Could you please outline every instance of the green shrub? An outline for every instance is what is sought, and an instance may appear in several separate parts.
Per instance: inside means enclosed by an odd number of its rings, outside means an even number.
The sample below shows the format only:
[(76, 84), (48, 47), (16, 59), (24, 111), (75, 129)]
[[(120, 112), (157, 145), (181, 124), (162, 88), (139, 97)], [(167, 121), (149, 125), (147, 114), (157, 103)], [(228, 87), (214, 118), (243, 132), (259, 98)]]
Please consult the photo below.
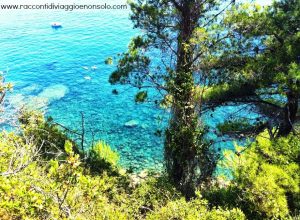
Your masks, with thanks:
[(207, 204), (204, 200), (198, 199), (193, 200), (188, 202), (182, 198), (182, 199), (171, 201), (165, 206), (158, 210), (148, 215), (146, 219), (153, 220), (159, 219), (163, 220), (174, 219), (182, 220), (186, 219), (191, 220), (241, 220), (246, 219), (244, 215), (240, 210), (236, 209), (231, 210), (215, 209), (210, 210), (207, 208)]
[(65, 147), (66, 157), (62, 160), (54, 159), (47, 161), (42, 157), (36, 156), (36, 148), (34, 142), (23, 142), (24, 139), (12, 133), (11, 134), (1, 133), (0, 139), (0, 219), (129, 219), (127, 212), (121, 212), (121, 209), (114, 202), (110, 200), (110, 197), (119, 197), (126, 198), (126, 195), (122, 189), (118, 188), (118, 179), (110, 176), (104, 173), (100, 176), (92, 176), (84, 174), (84, 168), (78, 154), (73, 151), (73, 147), (71, 142), (66, 142)]
[[(65, 142), (70, 139), (63, 133), (55, 123), (54, 124), (52, 118), (45, 119), (44, 115), (40, 112), (32, 110), (33, 111), (27, 110), (23, 110), (19, 117), (19, 121), (21, 125), (23, 136), (34, 139), (36, 145), (40, 145), (42, 150), (43, 156), (49, 159), (59, 156), (64, 156), (64, 148)], [(74, 148), (73, 150), (79, 153), (74, 142), (73, 144)]]
[(299, 166), (300, 141), (298, 137), (293, 135), (286, 137), (279, 138), (275, 140), (271, 140), (266, 131), (256, 138), (256, 141), (245, 149), (240, 147), (236, 149), (238, 153), (226, 152), (223, 164), (227, 168), (232, 169), (232, 178), (229, 185), (225, 187), (215, 187), (205, 195), (214, 206), (219, 205), (226, 207), (240, 207), (249, 219), (287, 219), (299, 210), (300, 167)]
[(102, 141), (100, 141), (94, 145), (88, 153), (88, 156), (86, 161), (92, 172), (96, 172), (101, 173), (105, 170), (109, 170), (111, 171), (115, 170), (118, 166), (119, 156), (117, 152), (112, 150), (109, 145)]
[[(0, 219), (119, 219), (186, 219), (243, 219), (243, 214), (238, 210), (208, 209), (207, 203), (203, 200), (198, 199), (187, 202), (177, 190), (168, 182), (167, 178), (150, 175), (144, 182), (134, 188), (121, 182), (125, 180), (129, 181), (125, 174), (123, 177), (112, 175), (104, 170), (96, 175), (89, 175), (85, 168), (85, 162), (73, 150), (72, 142), (66, 142), (64, 146), (65, 157), (52, 159), (48, 161), (36, 154), (35, 141), (24, 143), (24, 138), (14, 134), (1, 133), (0, 143)], [(107, 160), (110, 165), (117, 165), (117, 157), (104, 142), (97, 144), (95, 152), (102, 153), (101, 160)], [(15, 165), (11, 167), (11, 160), (15, 160)], [(10, 169), (14, 172), (9, 173)]]
[(133, 189), (130, 194), (129, 198), (125, 201), (128, 211), (132, 217), (136, 219), (141, 216), (145, 217), (145, 216), (153, 211), (162, 207), (167, 204), (170, 200), (182, 197), (181, 195), (175, 188), (168, 180), (165, 176), (157, 177), (152, 176), (152, 174), (149, 174), (146, 180), (142, 182)]
[(218, 124), (217, 127), (218, 131), (222, 133), (223, 134), (237, 134), (250, 132), (256, 130), (254, 131), (260, 130), (260, 128), (262, 125), (262, 123), (254, 123), (249, 120), (243, 119), (234, 119), (232, 120), (227, 120), (223, 123)]
[[(292, 215), (296, 220), (299, 215), (300, 199), (299, 188), (300, 170), (299, 166), (300, 142), (298, 136), (291, 136), (274, 140), (270, 140), (266, 133), (261, 134), (252, 145), (246, 148), (237, 147), (238, 153), (229, 152), (225, 153), (226, 160), (223, 161), (223, 165), (232, 170), (232, 178), (225, 177), (222, 181), (220, 177), (210, 189), (201, 189), (205, 199), (198, 197), (187, 202), (164, 175), (150, 174), (136, 186), (130, 186), (130, 179), (127, 173), (120, 174), (118, 162), (120, 156), (104, 142), (99, 142), (88, 151), (86, 155), (79, 155), (73, 143), (50, 122), (45, 122), (42, 115), (29, 114), (20, 119), (23, 124), (23, 133), (16, 134), (4, 132), (0, 133), (0, 219), (151, 219), (177, 219), (202, 220), (245, 219), (245, 215), (250, 219), (289, 219)], [(44, 150), (55, 149), (56, 140), (63, 155), (59, 157), (44, 157)], [(41, 143), (46, 140), (52, 141), (47, 148), (41, 147)]]

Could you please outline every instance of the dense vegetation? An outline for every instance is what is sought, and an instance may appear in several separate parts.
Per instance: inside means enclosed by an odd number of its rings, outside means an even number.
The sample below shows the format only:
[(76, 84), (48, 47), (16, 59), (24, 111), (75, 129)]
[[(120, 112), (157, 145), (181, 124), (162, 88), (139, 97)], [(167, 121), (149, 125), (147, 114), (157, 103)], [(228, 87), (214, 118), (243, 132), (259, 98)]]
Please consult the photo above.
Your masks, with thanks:
[[(162, 98), (154, 101), (159, 106), (171, 109), (171, 119), (165, 134), (165, 157), (166, 171), (156, 172), (147, 170), (136, 174), (119, 166), (119, 154), (112, 150), (107, 143), (100, 141), (89, 148), (84, 148), (56, 123), (51, 118), (45, 119), (41, 113), (23, 109), (18, 116), (18, 124), (13, 132), (4, 131), (0, 132), (0, 219), (221, 219), (300, 219), (300, 131), (299, 124), (300, 70), (300, 14), (300, 2), (296, 0), (281, 0), (266, 8), (251, 4), (238, 4), (234, 1), (194, 0), (143, 0), (131, 2), (132, 13), (131, 17), (136, 27), (142, 29), (144, 35), (133, 39), (128, 51), (120, 55), (116, 71), (110, 77), (110, 83), (130, 84), (140, 89), (135, 98), (136, 102), (151, 101), (151, 93), (148, 89), (156, 88)], [(214, 148), (214, 140), (208, 140), (206, 134), (214, 131), (205, 124), (202, 116), (208, 111), (213, 116), (215, 109), (229, 105), (236, 106), (243, 104), (251, 107), (246, 109), (249, 115), (256, 113), (257, 117), (250, 120), (236, 115), (216, 127), (218, 135), (231, 139), (235, 144), (235, 150), (221, 151)], [(0, 105), (11, 85), (4, 82), (4, 74), (0, 74)], [(148, 52), (152, 50), (163, 52), (159, 64), (152, 62)], [(106, 62), (113, 65), (114, 60), (110, 58)], [(242, 137), (243, 147), (237, 144)]]
[[(215, 208), (210, 209), (206, 200), (199, 197), (187, 202), (164, 177), (153, 174), (135, 176), (119, 168), (117, 163), (118, 155), (102, 142), (97, 143), (90, 151), (85, 154), (78, 152), (77, 147), (56, 129), (59, 129), (48, 121), (44, 121), (41, 114), (32, 112), (22, 115), (22, 131), (18, 134), (5, 132), (1, 133), (0, 151), (1, 155), (0, 164), (0, 219), (62, 219), (66, 218), (73, 219), (140, 219), (144, 218), (151, 219), (164, 218), (162, 219), (177, 218), (204, 219), (244, 219), (243, 213), (238, 209)], [(55, 144), (64, 142), (64, 146)]]
[[(253, 143), (247, 148), (237, 146), (237, 150), (244, 152), (236, 155), (230, 151), (224, 154), (226, 158), (220, 165), (231, 170), (232, 177), (226, 176), (220, 176), (211, 181), (211, 185), (204, 189), (197, 189), (195, 197), (188, 201), (184, 197), (168, 180), (164, 174), (152, 173), (131, 174), (127, 172), (117, 165), (118, 154), (110, 149), (104, 142), (97, 143), (89, 152), (83, 153), (79, 151), (75, 144), (66, 138), (51, 121), (45, 121), (40, 113), (30, 112), (21, 116), (22, 129), (18, 134), (5, 132), (1, 132), (0, 187), (0, 219), (60, 219), (64, 218), (75, 219), (217, 219), (252, 219), (275, 218), (286, 219), (290, 216), (299, 215), (300, 201), (299, 187), (300, 179), (299, 157), (300, 153), (300, 139), (293, 135), (272, 141), (268, 139), (268, 134), (264, 133)], [(60, 145), (54, 143), (65, 143)]]

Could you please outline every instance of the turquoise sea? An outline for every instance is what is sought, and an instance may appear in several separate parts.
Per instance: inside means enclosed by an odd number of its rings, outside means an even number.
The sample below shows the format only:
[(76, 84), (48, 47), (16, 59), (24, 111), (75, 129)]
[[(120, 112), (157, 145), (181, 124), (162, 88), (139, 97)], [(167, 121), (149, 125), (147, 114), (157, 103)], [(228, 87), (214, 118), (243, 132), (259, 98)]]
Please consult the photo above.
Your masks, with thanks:
[[(115, 67), (103, 64), (105, 59), (125, 51), (131, 38), (140, 32), (133, 29), (129, 17), (129, 10), (85, 10), (68, 12), (64, 11), (26, 10), (17, 10), (13, 11), (0, 11), (0, 71), (8, 71), (6, 80), (14, 83), (14, 91), (7, 97), (7, 101), (15, 108), (26, 105), (43, 110), (56, 121), (71, 129), (81, 129), (81, 111), (85, 115), (85, 129), (87, 133), (86, 145), (89, 146), (93, 140), (104, 140), (121, 154), (121, 164), (127, 168), (131, 167), (136, 170), (150, 168), (158, 169), (162, 167), (163, 151), (163, 138), (153, 135), (157, 130), (165, 127), (168, 115), (151, 104), (135, 104), (134, 99), (135, 90), (126, 86), (113, 86), (108, 83), (108, 77)], [(214, 125), (220, 121), (224, 120), (227, 111), (223, 109), (215, 112), (213, 118), (207, 117), (207, 124)], [(51, 29), (50, 22), (61, 22), (64, 27), (60, 29)], [(220, 141), (217, 146), (232, 148), (232, 143)], [(113, 0), (108, 4), (121, 4), (126, 2)], [(113, 88), (119, 90), (119, 95), (112, 95)], [(132, 127), (125, 126), (130, 121), (136, 125)], [(98, 5), (106, 2), (102, 0), (97, 0)], [(214, 138), (213, 132), (210, 137)], [(87, 3), (83, 0), (81, 4)]]
[[(0, 70), (5, 71), (9, 69), (6, 80), (14, 83), (14, 92), (7, 97), (11, 105), (19, 107), (25, 104), (45, 110), (48, 116), (52, 116), (54, 120), (72, 129), (81, 129), (81, 111), (85, 117), (85, 129), (87, 133), (86, 146), (91, 143), (93, 136), (95, 140), (103, 140), (119, 151), (121, 158), (121, 164), (136, 169), (142, 167), (160, 167), (162, 159), (162, 138), (155, 136), (154, 132), (163, 126), (158, 118), (161, 114), (159, 110), (150, 104), (139, 105), (134, 102), (135, 89), (124, 86), (111, 86), (108, 81), (108, 77), (115, 67), (104, 64), (104, 60), (125, 51), (131, 38), (139, 32), (133, 29), (129, 16), (129, 10), (84, 10), (68, 12), (62, 11), (26, 10), (14, 11), (0, 11)], [(60, 29), (51, 29), (50, 22), (61, 22), (64, 27)], [(137, 125), (133, 127), (126, 127), (125, 123), (133, 120)], [(109, 4), (121, 4), (127, 1), (109, 1)], [(112, 95), (113, 88), (119, 90), (119, 95)], [(97, 4), (106, 3), (102, 0), (98, 0)], [(80, 4), (90, 3), (81, 0)]]

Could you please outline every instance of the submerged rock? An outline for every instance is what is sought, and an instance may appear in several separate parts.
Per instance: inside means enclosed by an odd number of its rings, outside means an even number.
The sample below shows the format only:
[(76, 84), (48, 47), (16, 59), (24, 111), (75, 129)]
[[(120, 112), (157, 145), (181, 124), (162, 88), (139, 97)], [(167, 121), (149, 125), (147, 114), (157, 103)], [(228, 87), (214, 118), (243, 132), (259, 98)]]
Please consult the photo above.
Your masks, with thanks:
[(41, 90), (41, 86), (37, 84), (32, 84), (32, 85), (24, 87), (21, 91), (21, 93), (31, 94), (34, 93), (39, 92)]
[(50, 86), (44, 89), (38, 96), (40, 98), (48, 100), (49, 103), (53, 101), (59, 100), (65, 96), (68, 92), (69, 91), (68, 87), (62, 84), (58, 84), (56, 85)]
[(30, 109), (41, 110), (42, 110), (47, 107), (47, 106), (49, 102), (47, 98), (35, 96), (25, 96), (22, 94), (17, 94), (9, 96), (8, 100), (10, 105), (14, 108), (19, 109), (25, 106)]
[(135, 120), (131, 120), (129, 121), (124, 124), (126, 128), (127, 127), (132, 128), (138, 126), (139, 124), (139, 122)]
[(144, 124), (143, 123), (141, 127), (144, 129), (148, 129), (150, 127), (148, 125)]
[(20, 108), (25, 105), (25, 99), (24, 95), (20, 94), (15, 94), (10, 96), (9, 95), (8, 101), (9, 99), (9, 102), (13, 107)]
[(47, 98), (31, 96), (32, 97), (28, 97), (27, 106), (28, 107), (31, 109), (37, 109), (41, 110), (46, 109), (49, 103), (48, 104), (48, 100)]

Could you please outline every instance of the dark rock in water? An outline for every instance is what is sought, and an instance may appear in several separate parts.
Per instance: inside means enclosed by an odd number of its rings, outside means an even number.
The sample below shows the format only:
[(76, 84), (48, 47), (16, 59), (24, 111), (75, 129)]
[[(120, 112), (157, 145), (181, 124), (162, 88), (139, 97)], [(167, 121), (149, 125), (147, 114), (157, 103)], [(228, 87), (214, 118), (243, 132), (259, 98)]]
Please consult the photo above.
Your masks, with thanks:
[(135, 127), (139, 125), (139, 122), (135, 120), (131, 120), (129, 121), (124, 124), (125, 126), (126, 127), (131, 128)]
[(112, 90), (112, 94), (117, 95), (119, 94), (118, 90), (114, 89)]

